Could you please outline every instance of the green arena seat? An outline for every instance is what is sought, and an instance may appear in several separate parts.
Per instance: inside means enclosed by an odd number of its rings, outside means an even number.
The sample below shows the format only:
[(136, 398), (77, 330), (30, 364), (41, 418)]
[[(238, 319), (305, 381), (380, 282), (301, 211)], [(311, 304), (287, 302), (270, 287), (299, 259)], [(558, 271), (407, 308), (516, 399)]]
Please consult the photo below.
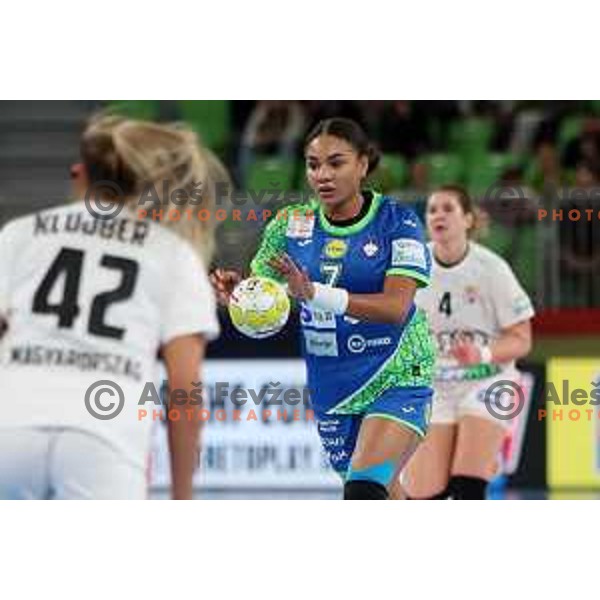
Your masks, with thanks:
[(537, 284), (538, 263), (537, 230), (535, 224), (521, 224), (517, 227), (508, 227), (491, 219), (487, 233), (482, 240), (483, 244), (507, 260), (513, 269), (518, 279), (530, 296), (535, 297)]
[(589, 109), (594, 115), (596, 115), (600, 114), (600, 100), (591, 100), (587, 102)]
[(230, 105), (230, 101), (216, 101), (212, 100), (208, 101), (198, 100), (183, 100), (179, 102), (183, 119), (189, 123), (197, 132), (201, 137), (203, 142), (210, 148), (216, 151), (222, 150), (228, 145), (231, 125)]
[(515, 155), (508, 153), (486, 153), (475, 158), (470, 166), (467, 180), (467, 184), (471, 192), (478, 194), (484, 192), (499, 181), (504, 170), (519, 163)]
[(488, 151), (494, 135), (494, 123), (490, 119), (478, 117), (473, 117), (453, 122), (450, 128), (450, 148), (461, 156), (466, 163), (470, 163), (473, 159), (482, 153)]
[(584, 118), (580, 116), (570, 116), (564, 118), (559, 128), (557, 141), (558, 143), (558, 147), (562, 149), (571, 141), (579, 136), (581, 132)]
[(404, 157), (388, 154), (384, 154), (381, 158), (380, 164), (370, 178), (370, 182), (375, 189), (385, 193), (403, 188), (408, 178), (408, 166)]
[(108, 106), (109, 112), (135, 119), (148, 120), (153, 120), (157, 118), (159, 112), (158, 101), (150, 100), (117, 100), (115, 101), (111, 101)]
[(462, 182), (464, 173), (464, 165), (461, 157), (455, 154), (436, 153), (423, 156), (423, 160), (427, 166), (429, 183), (431, 187), (438, 187), (442, 185), (453, 184), (458, 184)]
[(250, 167), (248, 177), (247, 188), (251, 190), (276, 190), (289, 191), (294, 188), (294, 178), (297, 167), (295, 161), (284, 160), (274, 157), (259, 157), (254, 161)]

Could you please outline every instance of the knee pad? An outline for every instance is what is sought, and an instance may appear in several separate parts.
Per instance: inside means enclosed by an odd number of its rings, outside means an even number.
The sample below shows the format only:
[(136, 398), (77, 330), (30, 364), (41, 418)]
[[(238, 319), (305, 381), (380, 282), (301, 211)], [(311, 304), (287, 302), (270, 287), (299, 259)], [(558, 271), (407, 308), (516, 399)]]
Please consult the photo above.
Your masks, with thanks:
[(369, 481), (377, 483), (387, 488), (387, 487), (393, 480), (395, 469), (395, 465), (393, 461), (389, 460), (378, 464), (356, 469), (351, 465), (348, 471), (346, 479), (348, 481)]
[(485, 494), (488, 483), (486, 480), (477, 477), (465, 476), (454, 476), (450, 479), (449, 488), (451, 497), (456, 500), (485, 500)]
[(386, 487), (377, 482), (366, 480), (350, 480), (345, 483), (344, 490), (344, 500), (387, 500), (389, 496)]

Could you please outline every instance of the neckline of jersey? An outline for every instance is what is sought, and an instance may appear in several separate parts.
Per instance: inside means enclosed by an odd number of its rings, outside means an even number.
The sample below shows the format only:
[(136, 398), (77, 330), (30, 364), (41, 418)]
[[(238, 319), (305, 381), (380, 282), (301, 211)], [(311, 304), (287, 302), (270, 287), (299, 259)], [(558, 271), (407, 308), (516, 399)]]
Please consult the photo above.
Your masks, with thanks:
[(330, 223), (327, 219), (322, 206), (319, 202), (319, 221), (321, 226), (326, 232), (337, 235), (345, 236), (354, 234), (362, 230), (368, 226), (374, 218), (381, 204), (381, 194), (373, 191), (372, 194), (372, 201), (368, 213), (358, 222), (349, 226), (337, 226)]
[(431, 254), (437, 266), (441, 268), (449, 270), (457, 267), (461, 265), (465, 262), (467, 258), (470, 254), (472, 249), (471, 242), (467, 242), (467, 249), (463, 256), (457, 261), (453, 263), (445, 263), (440, 261), (436, 256), (432, 248)]

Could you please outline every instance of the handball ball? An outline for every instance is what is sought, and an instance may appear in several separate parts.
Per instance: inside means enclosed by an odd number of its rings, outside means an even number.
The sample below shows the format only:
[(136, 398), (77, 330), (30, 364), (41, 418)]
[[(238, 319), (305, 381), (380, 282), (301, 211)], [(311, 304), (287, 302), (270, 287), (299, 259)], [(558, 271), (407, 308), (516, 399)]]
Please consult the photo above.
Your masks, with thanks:
[(239, 283), (235, 288), (230, 298), (229, 305), (229, 312), (231, 320), (236, 329), (250, 338), (259, 339), (271, 336), (279, 332), (285, 325), (288, 319), (290, 311), (290, 302), (286, 292), (282, 285), (271, 279), (260, 277), (251, 277)]

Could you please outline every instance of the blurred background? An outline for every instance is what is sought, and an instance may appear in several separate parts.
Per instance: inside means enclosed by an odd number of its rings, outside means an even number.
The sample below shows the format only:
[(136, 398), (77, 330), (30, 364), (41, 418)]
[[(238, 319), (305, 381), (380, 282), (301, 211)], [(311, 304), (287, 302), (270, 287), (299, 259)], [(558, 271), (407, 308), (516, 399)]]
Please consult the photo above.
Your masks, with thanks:
[[(566, 405), (562, 417), (540, 419), (538, 409), (561, 409), (545, 402), (545, 381), (572, 380), (572, 387), (590, 388), (600, 369), (600, 101), (132, 101), (0, 101), (0, 224), (16, 216), (64, 202), (69, 195), (69, 166), (78, 160), (78, 139), (87, 117), (108, 107), (128, 116), (159, 121), (187, 121), (226, 163), (239, 190), (273, 190), (307, 192), (302, 154), (304, 134), (320, 119), (336, 115), (360, 121), (384, 156), (369, 184), (411, 206), (423, 217), (427, 194), (438, 185), (461, 183), (478, 199), (484, 222), (479, 241), (505, 257), (536, 304), (534, 351), (520, 367), (529, 374), (529, 403), (505, 456), (506, 488), (497, 497), (594, 497), (600, 488), (600, 414), (593, 405), (593, 418), (569, 419)], [(337, 497), (339, 485), (322, 460), (312, 424), (291, 422), (265, 423), (209, 423), (203, 467), (198, 479), (200, 497)], [(225, 376), (234, 384), (260, 386), (278, 374), (283, 386), (303, 385), (303, 367), (298, 354), (296, 314), (281, 334), (259, 343), (236, 334), (222, 313), (223, 336), (210, 347), (207, 380), (222, 381)], [(219, 227), (216, 265), (247, 271), (265, 222), (225, 220)], [(154, 462), (155, 494), (160, 497), (167, 481), (163, 432), (157, 431)], [(278, 201), (261, 203), (260, 208), (278, 209), (284, 201), (280, 194)], [(568, 219), (568, 211), (578, 209), (582, 216), (579, 220)], [(250, 202), (238, 207), (243, 212), (260, 207)], [(540, 221), (538, 209), (547, 209), (548, 216)]]

